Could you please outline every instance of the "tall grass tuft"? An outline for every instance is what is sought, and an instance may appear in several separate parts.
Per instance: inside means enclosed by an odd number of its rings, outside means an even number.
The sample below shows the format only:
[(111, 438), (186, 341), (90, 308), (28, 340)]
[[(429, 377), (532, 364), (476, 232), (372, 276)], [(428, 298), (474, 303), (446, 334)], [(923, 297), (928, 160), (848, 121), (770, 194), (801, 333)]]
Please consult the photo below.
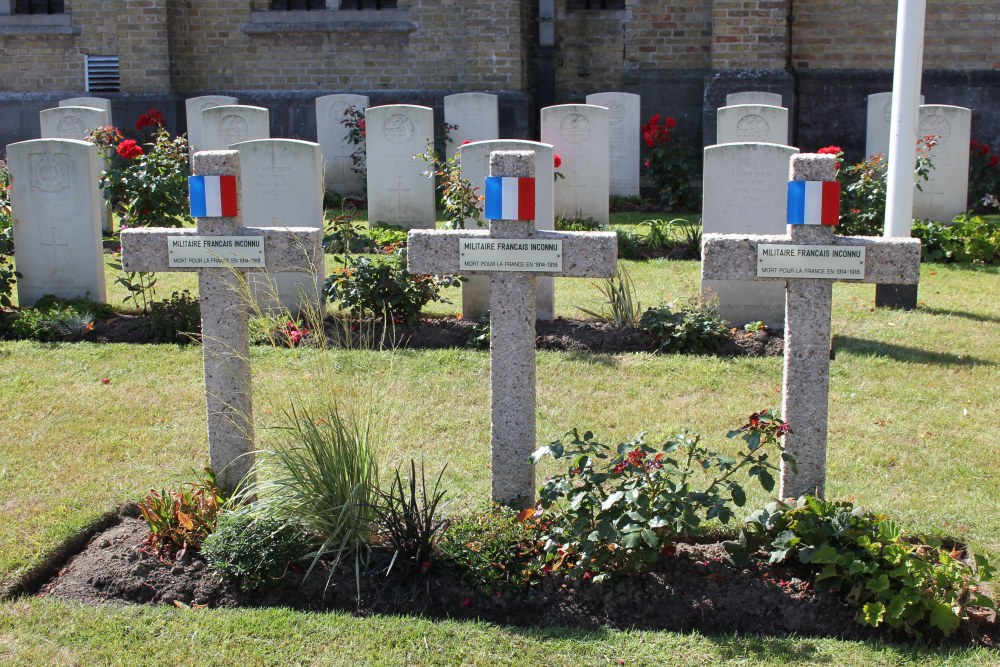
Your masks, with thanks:
[(585, 308), (577, 307), (584, 313), (609, 322), (617, 328), (637, 327), (642, 314), (642, 307), (637, 298), (635, 284), (624, 266), (619, 261), (615, 276), (606, 280), (601, 284), (594, 284), (605, 297), (605, 303), (607, 307), (597, 312)]

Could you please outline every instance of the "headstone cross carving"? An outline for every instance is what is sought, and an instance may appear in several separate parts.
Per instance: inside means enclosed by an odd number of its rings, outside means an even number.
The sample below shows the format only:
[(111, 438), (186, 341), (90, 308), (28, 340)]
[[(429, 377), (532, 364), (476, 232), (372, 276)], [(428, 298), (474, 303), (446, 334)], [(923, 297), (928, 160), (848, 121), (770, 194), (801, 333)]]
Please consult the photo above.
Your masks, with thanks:
[[(782, 461), (779, 493), (783, 499), (808, 493), (822, 496), (825, 491), (825, 465), (828, 424), (832, 289), (833, 280), (848, 280), (880, 284), (916, 284), (919, 278), (920, 240), (912, 238), (834, 237), (833, 226), (839, 213), (839, 190), (832, 204), (826, 193), (835, 182), (836, 158), (830, 155), (802, 154), (791, 157), (788, 215), (790, 224), (786, 235), (705, 234), (703, 249), (702, 276), (709, 279), (784, 280), (786, 285), (785, 332), (782, 415), (792, 429), (784, 441), (786, 452), (796, 460), (796, 469)], [(815, 221), (812, 211), (824, 218), (822, 225)], [(819, 190), (823, 196), (818, 203), (814, 198)]]
[(229, 213), (225, 217), (196, 215), (197, 229), (131, 228), (121, 232), (123, 270), (152, 272), (196, 270), (199, 276), (209, 451), (210, 464), (218, 475), (221, 487), (231, 492), (252, 468), (254, 444), (249, 357), (249, 290), (246, 285), (247, 269), (308, 272), (322, 265), (322, 230), (313, 228), (243, 227), (240, 168), (238, 150), (195, 152), (192, 164), (194, 174), (202, 176), (235, 176), (234, 190), (230, 194), (238, 210), (227, 209), (224, 198), (222, 211), (209, 209), (205, 213)]
[[(495, 194), (489, 179), (486, 187), (486, 216), (490, 221), (489, 230), (411, 230), (408, 235), (407, 270), (415, 274), (482, 274), (490, 276), (491, 341), (490, 346), (492, 499), (521, 509), (534, 505), (535, 495), (534, 469), (527, 459), (536, 447), (535, 406), (535, 283), (538, 276), (589, 277), (611, 277), (616, 273), (617, 241), (613, 232), (568, 232), (535, 230), (533, 197), (528, 216), (523, 209), (517, 214), (492, 213)], [(535, 182), (535, 153), (531, 151), (498, 151), (490, 154), (490, 177), (503, 177), (503, 190), (514, 180)]]

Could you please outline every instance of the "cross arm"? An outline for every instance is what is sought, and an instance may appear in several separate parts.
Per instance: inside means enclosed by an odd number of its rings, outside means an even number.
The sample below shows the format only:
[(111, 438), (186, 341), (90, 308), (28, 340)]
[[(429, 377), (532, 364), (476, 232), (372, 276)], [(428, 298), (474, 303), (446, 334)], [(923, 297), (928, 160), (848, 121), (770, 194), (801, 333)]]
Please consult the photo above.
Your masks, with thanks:
[[(610, 278), (616, 275), (617, 255), (617, 235), (613, 232), (570, 232), (535, 230), (525, 239), (562, 241), (562, 272), (532, 272), (533, 275), (546, 276)], [(412, 274), (454, 274), (460, 272), (459, 238), (491, 238), (487, 230), (410, 230), (408, 234), (407, 269)], [(479, 271), (460, 271), (469, 274), (490, 274), (492, 270)]]
[[(264, 246), (265, 270), (271, 272), (304, 272), (323, 271), (322, 229), (299, 227), (240, 227), (226, 236), (264, 236)], [(179, 268), (169, 266), (168, 244), (167, 237), (210, 236), (193, 229), (147, 228), (130, 228), (121, 232), (122, 264), (124, 271), (135, 272), (180, 271), (197, 270), (197, 268)]]
[[(921, 247), (920, 240), (915, 238), (891, 237), (837, 236), (828, 244), (840, 247), (865, 247), (865, 277), (858, 282), (889, 284), (918, 284)], [(782, 277), (757, 276), (757, 248), (759, 244), (784, 245), (803, 245), (792, 241), (788, 235), (756, 235), (752, 237), (736, 234), (711, 234), (704, 234), (703, 244), (702, 275), (703, 279), (722, 280), (787, 280)]]

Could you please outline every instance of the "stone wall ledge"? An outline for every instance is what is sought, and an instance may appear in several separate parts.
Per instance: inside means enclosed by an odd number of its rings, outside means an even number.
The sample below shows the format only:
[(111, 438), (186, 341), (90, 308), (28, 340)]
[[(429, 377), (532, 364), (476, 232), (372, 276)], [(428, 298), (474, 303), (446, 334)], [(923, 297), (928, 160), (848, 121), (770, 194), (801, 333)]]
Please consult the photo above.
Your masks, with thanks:
[(81, 28), (73, 24), (71, 11), (59, 14), (0, 15), (0, 37), (11, 36), (36, 36), (40, 35), (73, 36), (82, 34)]
[(405, 10), (330, 10), (308, 11), (254, 11), (250, 13), (250, 22), (243, 24), (243, 32), (249, 35), (262, 34), (309, 32), (416, 32), (419, 26), (414, 22), (408, 20), (409, 11)]

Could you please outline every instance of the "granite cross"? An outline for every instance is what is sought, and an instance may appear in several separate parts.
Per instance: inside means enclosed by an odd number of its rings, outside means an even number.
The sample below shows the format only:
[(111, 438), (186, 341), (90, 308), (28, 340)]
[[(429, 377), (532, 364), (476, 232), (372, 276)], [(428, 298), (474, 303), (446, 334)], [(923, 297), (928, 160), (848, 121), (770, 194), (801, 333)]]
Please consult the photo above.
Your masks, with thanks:
[[(848, 280), (880, 284), (916, 284), (919, 278), (920, 240), (911, 238), (855, 237), (836, 237), (830, 224), (789, 224), (787, 235), (706, 234), (703, 243), (702, 279), (745, 280), (784, 280), (786, 285), (784, 373), (782, 392), (782, 416), (792, 428), (784, 441), (786, 450), (796, 461), (795, 468), (782, 461), (780, 491), (782, 499), (808, 493), (823, 496), (825, 489), (825, 466), (828, 425), (832, 289), (833, 280)], [(792, 181), (835, 181), (836, 159), (831, 155), (801, 154), (791, 157), (790, 177)], [(789, 207), (791, 216), (794, 184), (790, 183)], [(830, 216), (835, 220), (840, 207), (838, 201)]]
[[(488, 230), (410, 230), (408, 234), (408, 271), (415, 274), (481, 274), (490, 276), (490, 301), (491, 459), (493, 500), (519, 508), (534, 506), (535, 490), (534, 469), (528, 460), (536, 445), (535, 326), (535, 283), (538, 276), (587, 277), (611, 277), (615, 275), (617, 256), (617, 239), (613, 232), (561, 232), (535, 230), (533, 219), (497, 219), (493, 216)], [(491, 153), (489, 173), (494, 177), (534, 178), (536, 154), (532, 151), (498, 151)]]
[(246, 283), (247, 269), (307, 272), (323, 270), (322, 229), (302, 228), (243, 227), (239, 151), (221, 150), (195, 153), (192, 161), (193, 173), (204, 176), (235, 176), (235, 201), (241, 204), (233, 217), (198, 217), (196, 229), (132, 228), (121, 231), (122, 265), (126, 272), (148, 272), (198, 270), (199, 282), (210, 466), (217, 474), (222, 488), (231, 491), (252, 469), (254, 444), (249, 357), (249, 333), (250, 293)]

